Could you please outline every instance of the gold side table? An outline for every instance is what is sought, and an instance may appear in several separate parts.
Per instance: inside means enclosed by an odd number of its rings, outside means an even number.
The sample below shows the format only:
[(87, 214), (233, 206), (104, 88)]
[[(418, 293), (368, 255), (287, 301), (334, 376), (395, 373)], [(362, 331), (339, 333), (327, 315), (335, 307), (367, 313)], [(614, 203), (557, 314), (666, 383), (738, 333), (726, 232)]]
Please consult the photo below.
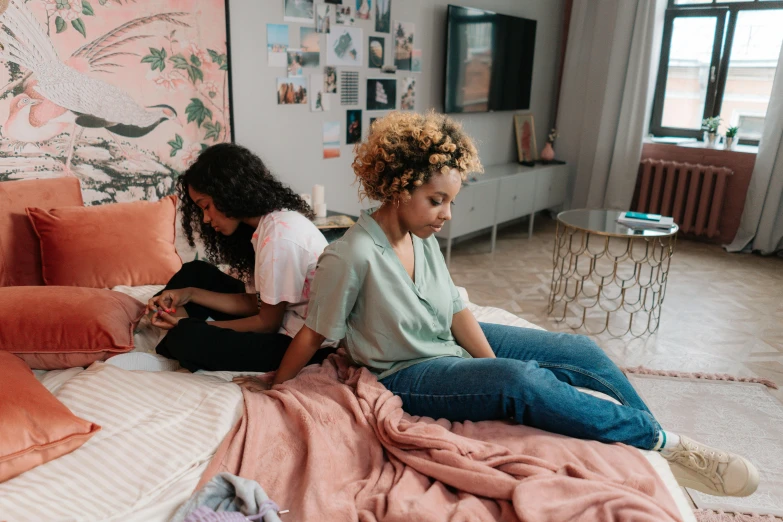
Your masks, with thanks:
[(676, 243), (677, 225), (668, 230), (639, 230), (626, 227), (616, 222), (621, 212), (608, 210), (570, 210), (558, 214), (553, 259), (553, 268), (548, 309), (548, 315), (554, 315), (557, 322), (564, 322), (573, 329), (582, 329), (589, 335), (598, 335), (606, 332), (612, 337), (619, 338), (630, 334), (636, 338), (656, 332), (660, 324), (661, 308), (664, 300), (670, 264)]

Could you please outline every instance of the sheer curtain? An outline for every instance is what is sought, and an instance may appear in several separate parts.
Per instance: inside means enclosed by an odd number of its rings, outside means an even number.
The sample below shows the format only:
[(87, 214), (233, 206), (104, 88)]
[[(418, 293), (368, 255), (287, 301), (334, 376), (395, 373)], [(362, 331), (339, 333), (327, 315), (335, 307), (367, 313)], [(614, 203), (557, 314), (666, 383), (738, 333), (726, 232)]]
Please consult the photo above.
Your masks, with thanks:
[(758, 251), (763, 254), (770, 254), (783, 251), (783, 47), (778, 62), (771, 95), (767, 111), (756, 161), (747, 194), (739, 229), (732, 243), (726, 246), (727, 251), (734, 252), (746, 250)]
[(575, 173), (571, 203), (571, 208), (629, 208), (633, 196), (644, 137), (648, 124), (659, 55), (666, 0), (575, 0), (571, 15), (557, 120), (560, 137), (556, 143), (557, 157), (568, 162)]

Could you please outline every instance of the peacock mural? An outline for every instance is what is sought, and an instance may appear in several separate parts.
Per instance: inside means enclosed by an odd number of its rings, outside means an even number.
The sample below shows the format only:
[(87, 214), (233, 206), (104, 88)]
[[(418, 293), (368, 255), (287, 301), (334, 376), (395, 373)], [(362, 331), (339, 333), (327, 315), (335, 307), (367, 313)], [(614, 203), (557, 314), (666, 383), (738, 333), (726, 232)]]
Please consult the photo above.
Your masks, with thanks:
[(92, 204), (146, 199), (155, 200), (171, 192), (174, 178), (205, 148), (214, 143), (231, 140), (225, 0), (147, 0), (140, 2), (121, 0), (85, 0), (0, 0), (0, 119), (0, 181), (41, 177), (74, 176), (80, 179), (86, 204)]

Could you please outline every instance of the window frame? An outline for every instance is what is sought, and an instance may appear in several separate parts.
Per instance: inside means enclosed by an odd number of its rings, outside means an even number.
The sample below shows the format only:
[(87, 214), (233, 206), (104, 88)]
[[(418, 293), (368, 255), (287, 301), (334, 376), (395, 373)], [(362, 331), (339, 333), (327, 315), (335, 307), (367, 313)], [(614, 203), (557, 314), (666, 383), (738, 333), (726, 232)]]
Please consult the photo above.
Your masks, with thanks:
[[(783, 0), (750, 0), (731, 2), (718, 2), (714, 0), (710, 3), (698, 4), (675, 4), (675, 0), (668, 0), (664, 21), (664, 29), (661, 45), (659, 66), (655, 86), (650, 126), (650, 132), (655, 136), (687, 137), (700, 139), (703, 135), (703, 130), (662, 126), (662, 121), (664, 101), (674, 21), (679, 18), (698, 17), (716, 17), (716, 24), (710, 74), (711, 78), (708, 84), (702, 119), (720, 114), (724, 97), (735, 29), (739, 13), (743, 11), (774, 9), (783, 10)], [(758, 145), (760, 140), (740, 139), (739, 144)]]

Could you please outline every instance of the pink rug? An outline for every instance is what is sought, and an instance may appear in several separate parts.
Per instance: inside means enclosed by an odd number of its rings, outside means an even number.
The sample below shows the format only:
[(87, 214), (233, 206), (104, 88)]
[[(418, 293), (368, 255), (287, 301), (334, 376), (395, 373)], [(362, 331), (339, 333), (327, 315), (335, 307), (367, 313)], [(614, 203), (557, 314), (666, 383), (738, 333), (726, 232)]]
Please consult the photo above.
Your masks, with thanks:
[(692, 490), (686, 490), (696, 506), (694, 513), (699, 522), (783, 522), (783, 474), (779, 466), (783, 452), (783, 443), (780, 436), (783, 431), (783, 405), (765, 388), (778, 389), (777, 385), (768, 379), (735, 377), (730, 375), (654, 370), (642, 367), (622, 369), (664, 427), (670, 430), (688, 435), (707, 444), (725, 448), (747, 457), (760, 469), (761, 481), (758, 491), (747, 498), (714, 497)]

